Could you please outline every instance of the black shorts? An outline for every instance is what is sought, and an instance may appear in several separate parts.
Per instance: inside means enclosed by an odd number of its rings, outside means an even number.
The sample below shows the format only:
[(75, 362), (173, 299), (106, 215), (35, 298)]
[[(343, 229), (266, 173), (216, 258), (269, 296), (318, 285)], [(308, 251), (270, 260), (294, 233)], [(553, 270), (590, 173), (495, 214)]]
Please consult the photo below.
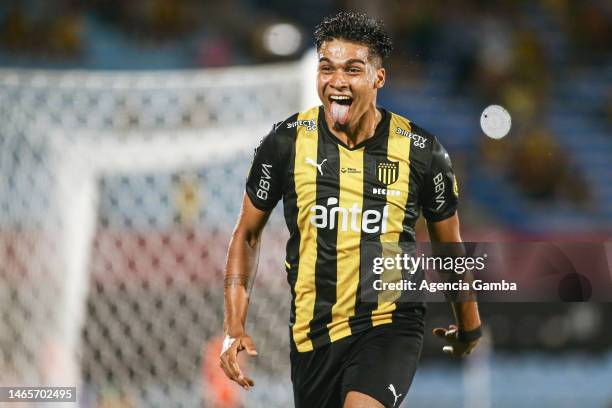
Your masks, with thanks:
[(419, 308), (403, 319), (392, 323), (377, 326), (308, 352), (299, 353), (293, 349), (290, 354), (291, 366), (291, 377), (293, 384), (295, 408), (341, 408), (349, 391), (356, 391), (369, 395), (387, 407), (394, 408), (398, 407), (407, 394), (415, 374), (423, 344), (425, 309)]

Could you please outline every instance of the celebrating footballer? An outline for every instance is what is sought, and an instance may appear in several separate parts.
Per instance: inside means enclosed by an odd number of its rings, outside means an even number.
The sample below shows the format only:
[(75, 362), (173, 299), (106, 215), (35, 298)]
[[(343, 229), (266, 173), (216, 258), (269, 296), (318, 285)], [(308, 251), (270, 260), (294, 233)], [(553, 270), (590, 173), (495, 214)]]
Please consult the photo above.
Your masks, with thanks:
[[(457, 210), (458, 196), (450, 158), (438, 139), (405, 117), (377, 106), (377, 93), (385, 84), (385, 60), (393, 46), (381, 22), (359, 13), (341, 12), (322, 21), (315, 30), (315, 41), (318, 54), (317, 89), (322, 105), (295, 114), (275, 125), (257, 149), (248, 177), (241, 212), (229, 246), (225, 279), (225, 340), (220, 364), (228, 377), (246, 389), (254, 386), (254, 382), (238, 364), (237, 355), (241, 350), (256, 356), (255, 342), (245, 330), (249, 299), (247, 289), (256, 269), (262, 231), (271, 212), (279, 200), (283, 200), (284, 214), (290, 235), (286, 248), (285, 266), (292, 296), (289, 322), (291, 374), (296, 407), (398, 407), (407, 395), (415, 373), (423, 344), (426, 308), (424, 302), (364, 298), (361, 286), (371, 267), (364, 259), (372, 249), (382, 251), (383, 245), (416, 242), (415, 223), (422, 212), (432, 242), (461, 242)], [(433, 334), (445, 340), (443, 351), (452, 356), (461, 357), (470, 353), (480, 338), (480, 321), (476, 302), (451, 302), (454, 323), (447, 328), (435, 328)]]

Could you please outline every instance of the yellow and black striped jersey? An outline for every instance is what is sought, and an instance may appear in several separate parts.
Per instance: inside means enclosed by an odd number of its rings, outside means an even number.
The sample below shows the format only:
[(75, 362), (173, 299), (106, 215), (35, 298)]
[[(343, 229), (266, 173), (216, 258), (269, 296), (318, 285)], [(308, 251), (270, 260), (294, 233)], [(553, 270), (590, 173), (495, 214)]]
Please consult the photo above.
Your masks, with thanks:
[(362, 298), (360, 289), (361, 275), (371, 273), (362, 258), (364, 245), (415, 241), (414, 227), (421, 210), (428, 221), (440, 221), (454, 215), (458, 199), (455, 179), (449, 157), (436, 138), (402, 116), (380, 109), (382, 116), (373, 136), (351, 149), (332, 134), (325, 121), (323, 107), (319, 106), (294, 115), (274, 127), (257, 148), (247, 181), (246, 191), (255, 207), (265, 211), (271, 210), (282, 197), (284, 205), (284, 214), (290, 234), (286, 249), (286, 265), (292, 296), (290, 323), (291, 343), (296, 351), (305, 352), (374, 326), (398, 320), (416, 304), (382, 299), (369, 302)]

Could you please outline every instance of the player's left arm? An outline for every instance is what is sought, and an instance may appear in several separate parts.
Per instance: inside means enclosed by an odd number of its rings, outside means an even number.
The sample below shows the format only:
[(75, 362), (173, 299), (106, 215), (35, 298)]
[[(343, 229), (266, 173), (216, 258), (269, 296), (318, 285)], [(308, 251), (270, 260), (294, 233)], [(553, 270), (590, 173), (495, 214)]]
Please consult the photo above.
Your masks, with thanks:
[[(435, 336), (443, 338), (447, 343), (443, 348), (444, 352), (454, 356), (461, 357), (471, 353), (478, 343), (481, 334), (480, 330), (481, 322), (476, 301), (466, 301), (464, 302), (451, 302), (451, 305), (456, 325), (451, 325), (447, 328), (436, 328), (432, 331)], [(459, 219), (457, 212), (450, 217), (438, 222), (428, 221), (427, 225), (431, 241), (445, 243), (457, 243), (462, 242), (460, 234)]]
[[(450, 158), (443, 146), (436, 139), (432, 138), (431, 162), (424, 178), (424, 183), (420, 198), (423, 214), (427, 222), (431, 243), (461, 243), (459, 220), (457, 212), (459, 194), (457, 183)], [(463, 356), (469, 354), (477, 344), (480, 336), (480, 319), (476, 301), (454, 302), (450, 299), (455, 320), (455, 324), (445, 328), (434, 328), (434, 335), (444, 338), (448, 344), (443, 347), (443, 352), (456, 356)], [(463, 256), (463, 245), (437, 245), (453, 252), (450, 256)], [(451, 279), (457, 277), (451, 275)]]

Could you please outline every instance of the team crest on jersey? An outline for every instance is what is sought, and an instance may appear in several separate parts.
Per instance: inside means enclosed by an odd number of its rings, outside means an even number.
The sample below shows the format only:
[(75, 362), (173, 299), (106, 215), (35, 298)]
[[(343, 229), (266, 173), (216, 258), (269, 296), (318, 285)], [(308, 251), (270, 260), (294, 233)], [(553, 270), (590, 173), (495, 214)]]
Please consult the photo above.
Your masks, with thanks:
[(378, 181), (387, 186), (396, 182), (398, 178), (399, 174), (399, 162), (386, 160), (384, 161), (378, 161), (376, 171)]

